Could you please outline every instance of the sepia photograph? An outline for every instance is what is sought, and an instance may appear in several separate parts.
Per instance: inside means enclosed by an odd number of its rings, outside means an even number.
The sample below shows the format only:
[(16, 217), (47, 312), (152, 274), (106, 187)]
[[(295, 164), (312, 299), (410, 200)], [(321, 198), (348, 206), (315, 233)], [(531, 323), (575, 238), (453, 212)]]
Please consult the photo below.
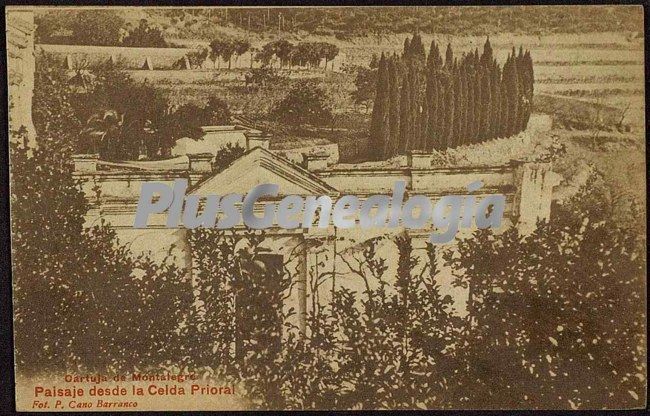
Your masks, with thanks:
[(15, 390), (17, 411), (328, 410), (554, 410), (639, 409), (647, 407), (647, 258), (644, 15), (643, 5), (419, 6), (198, 6), (9, 6), (5, 7), (11, 264)]

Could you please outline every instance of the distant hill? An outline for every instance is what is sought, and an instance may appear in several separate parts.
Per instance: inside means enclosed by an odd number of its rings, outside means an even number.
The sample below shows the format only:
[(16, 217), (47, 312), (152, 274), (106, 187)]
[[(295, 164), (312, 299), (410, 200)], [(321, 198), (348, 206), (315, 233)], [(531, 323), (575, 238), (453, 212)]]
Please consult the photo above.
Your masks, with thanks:
[(162, 17), (189, 37), (201, 37), (201, 33), (192, 33), (198, 23), (208, 22), (237, 27), (256, 32), (269, 32), (273, 33), (305, 31), (314, 34), (347, 37), (411, 32), (418, 30), (427, 33), (482, 35), (503, 32), (544, 34), (549, 33), (569, 33), (615, 31), (643, 31), (643, 13), (640, 6), (519, 6), (413, 6), (409, 7), (344, 7), (268, 8), (176, 9), (148, 9), (151, 17)]
[[(499, 33), (534, 34), (604, 32), (627, 32), (643, 36), (643, 13), (640, 6), (425, 6), (391, 7), (314, 7), (294, 8), (286, 7), (264, 8), (113, 8), (125, 30), (135, 26), (140, 19), (145, 19), (162, 30), (166, 38), (204, 41), (227, 35), (252, 36), (264, 38), (278, 36), (300, 38), (306, 36), (332, 36), (344, 41), (363, 36), (382, 36), (419, 31), (430, 34), (469, 35), (487, 35)], [(37, 21), (43, 29), (51, 28), (59, 34), (66, 34), (66, 24), (74, 24), (74, 12), (70, 10), (54, 11), (50, 10), (37, 12)], [(56, 41), (40, 40), (44, 43), (61, 43), (61, 37), (52, 36)]]

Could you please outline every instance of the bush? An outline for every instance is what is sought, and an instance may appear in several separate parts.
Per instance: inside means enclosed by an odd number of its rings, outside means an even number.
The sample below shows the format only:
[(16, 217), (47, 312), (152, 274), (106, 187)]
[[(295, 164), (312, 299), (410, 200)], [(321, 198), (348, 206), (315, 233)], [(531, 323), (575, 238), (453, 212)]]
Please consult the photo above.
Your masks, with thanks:
[(498, 408), (516, 406), (531, 408), (627, 408), (642, 405), (645, 388), (644, 309), (642, 296), (645, 243), (634, 230), (622, 229), (600, 210), (608, 204), (590, 189), (592, 184), (588, 183), (582, 193), (576, 196), (570, 205), (559, 210), (551, 224), (541, 224), (535, 233), (523, 240), (514, 230), (497, 237), (486, 231), (479, 232), (475, 239), (462, 242), (459, 247), (460, 256), (451, 262), (465, 274), (455, 283), (470, 290), (468, 309), (472, 323), (463, 334), (459, 356), (464, 364), (458, 373), (458, 386), (466, 386), (454, 393), (478, 408)]
[(309, 124), (319, 126), (328, 125), (332, 119), (331, 105), (323, 88), (313, 81), (308, 80), (296, 83), (290, 90), (284, 99), (275, 104), (271, 110), (271, 117), (275, 120), (293, 125)]
[(141, 19), (138, 26), (129, 32), (127, 36), (123, 39), (122, 43), (124, 46), (137, 47), (154, 47), (163, 48), (169, 46), (164, 37), (161, 29), (151, 26), (146, 19)]
[(173, 359), (177, 353), (169, 346), (176, 345), (177, 330), (192, 301), (191, 288), (183, 272), (170, 263), (156, 264), (144, 256), (134, 256), (117, 241), (115, 232), (103, 223), (88, 228), (84, 226), (89, 204), (72, 172), (70, 154), (74, 149), (80, 125), (69, 103), (70, 93), (65, 82), (61, 83), (57, 71), (37, 69), (34, 95), (35, 121), (38, 149), (28, 149), (24, 144), (24, 131), (12, 132), (11, 167), (12, 251), (16, 364), (19, 374), (72, 371), (79, 372), (120, 372), (159, 366)]
[[(482, 229), (472, 238), (460, 242), (458, 256), (437, 255), (435, 246), (427, 247), (428, 261), (419, 267), (408, 237), (394, 239), (399, 257), (396, 276), (387, 276), (386, 262), (377, 255), (377, 239), (366, 242), (360, 254), (337, 254), (341, 265), (363, 282), (366, 289), (359, 293), (340, 288), (333, 293), (333, 301), (322, 305), (314, 296), (305, 337), (287, 322), (288, 315), (277, 315), (274, 319), (284, 319), (287, 334), (277, 348), (277, 324), (264, 325), (266, 314), (258, 306), (280, 312), (279, 300), (263, 303), (251, 297), (266, 292), (258, 287), (259, 277), (284, 272), (277, 289), (287, 288), (296, 278), (286, 266), (265, 266), (264, 270), (241, 272), (242, 264), (264, 264), (262, 251), (257, 248), (263, 236), (249, 235), (248, 250), (237, 251), (237, 238), (215, 230), (199, 230), (193, 238), (193, 262), (204, 286), (205, 306), (197, 328), (216, 335), (203, 340), (194, 337), (191, 346), (206, 342), (214, 348), (201, 348), (201, 359), (195, 362), (189, 353), (187, 365), (208, 367), (211, 374), (243, 384), (246, 395), (258, 409), (312, 409), (511, 408), (616, 408), (641, 406), (645, 400), (644, 304), (642, 298), (645, 247), (642, 239), (602, 218), (598, 211), (583, 209), (599, 196), (584, 192), (569, 209), (561, 210), (552, 224), (541, 224), (534, 234), (522, 238), (514, 228), (499, 236)], [(442, 260), (454, 266), (459, 276), (455, 284), (468, 290), (467, 314), (459, 315), (452, 309), (452, 298), (442, 295), (437, 275)], [(232, 319), (222, 322), (223, 316), (241, 316), (226, 299), (249, 299), (249, 303), (237, 303), (246, 313), (247, 331), (236, 332)], [(307, 283), (313, 292), (332, 276), (325, 272), (309, 274)], [(228, 347), (235, 342), (245, 346), (243, 356)], [(235, 295), (231, 286), (235, 281), (248, 295)], [(213, 298), (216, 282), (222, 282), (220, 296)], [(221, 351), (222, 356), (205, 356), (205, 351)], [(239, 273), (258, 277), (250, 281)]]

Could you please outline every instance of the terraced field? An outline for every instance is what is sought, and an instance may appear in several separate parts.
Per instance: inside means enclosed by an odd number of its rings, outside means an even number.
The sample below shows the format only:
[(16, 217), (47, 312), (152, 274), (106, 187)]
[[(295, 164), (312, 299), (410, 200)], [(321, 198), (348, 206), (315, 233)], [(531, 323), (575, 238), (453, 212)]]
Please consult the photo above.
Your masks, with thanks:
[[(638, 129), (644, 126), (644, 40), (630, 33), (587, 33), (583, 34), (558, 34), (539, 36), (500, 34), (489, 37), (498, 61), (503, 62), (513, 47), (529, 49), (534, 62), (535, 70), (536, 92), (578, 98), (585, 101), (611, 106), (626, 112), (625, 121)], [(343, 49), (344, 60), (359, 64), (367, 63), (374, 53), (399, 51), (402, 47), (403, 37), (396, 36), (375, 44), (369, 44), (364, 40), (359, 40)], [(454, 51), (465, 52), (477, 48), (481, 51), (486, 38), (480, 37), (455, 37), (422, 35), (426, 46), (433, 40), (443, 45), (450, 43)]]
[[(557, 34), (538, 36), (503, 33), (489, 37), (496, 57), (502, 63), (513, 48), (522, 47), (531, 51), (535, 67), (536, 93), (573, 98), (577, 100), (607, 106), (623, 114), (625, 123), (638, 130), (644, 126), (644, 40), (632, 32), (614, 33)], [(194, 71), (168, 69), (189, 49), (175, 48), (105, 48), (65, 45), (43, 45), (44, 50), (62, 57), (70, 55), (77, 61), (88, 60), (94, 62), (118, 56), (137, 79), (148, 79), (181, 100), (204, 100), (208, 95), (221, 94), (231, 99), (235, 108), (245, 112), (251, 109), (264, 110), (270, 103), (269, 98), (275, 98), (277, 94), (267, 91), (267, 99), (245, 98), (237, 90), (243, 83), (243, 72), (251, 68), (250, 53), (233, 62), (233, 70), (209, 69)], [(341, 51), (333, 64), (336, 72), (345, 64), (367, 65), (374, 54), (400, 52), (406, 34), (371, 38), (359, 38), (343, 41), (330, 37), (310, 35), (305, 40), (313, 41), (318, 40), (336, 43)], [(327, 90), (334, 93), (333, 101), (340, 111), (349, 111), (353, 106), (348, 96), (353, 87), (352, 77), (328, 74), (323, 69), (314, 71), (296, 70), (287, 75), (291, 78), (323, 77)], [(456, 54), (482, 48), (486, 38), (473, 36), (435, 36), (423, 34), (423, 40), (426, 46), (433, 40), (443, 46), (450, 42)], [(149, 55), (157, 71), (140, 71), (143, 59)], [(253, 45), (261, 46), (267, 39), (248, 34)]]

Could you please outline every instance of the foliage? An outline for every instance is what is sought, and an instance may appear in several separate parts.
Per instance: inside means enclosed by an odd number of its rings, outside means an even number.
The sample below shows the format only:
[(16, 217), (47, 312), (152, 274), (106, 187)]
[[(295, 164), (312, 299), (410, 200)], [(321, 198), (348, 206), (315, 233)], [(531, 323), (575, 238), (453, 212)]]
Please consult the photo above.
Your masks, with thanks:
[(264, 67), (260, 68), (255, 68), (250, 70), (245, 76), (245, 81), (247, 86), (250, 85), (257, 87), (261, 87), (272, 86), (277, 85), (281, 83), (286, 83), (287, 77), (280, 75), (277, 70), (275, 70), (269, 67)]
[(76, 13), (76, 17), (72, 20), (70, 29), (72, 33), (71, 39), (74, 43), (81, 44), (90, 45), (111, 46), (119, 44), (121, 40), (121, 30), (124, 25), (124, 20), (112, 10), (83, 10)]
[(186, 55), (188, 59), (190, 65), (190, 69), (200, 68), (205, 61), (209, 54), (209, 50), (206, 48), (195, 50), (190, 52)]
[(147, 19), (141, 19), (136, 27), (131, 29), (119, 12), (112, 10), (95, 10), (74, 11), (70, 10), (60, 11), (51, 11), (41, 14), (37, 13), (35, 18), (36, 26), (35, 38), (37, 43), (52, 43), (105, 46), (150, 47), (167, 47), (172, 46), (165, 40), (163, 30), (150, 24)]
[(69, 77), (52, 58), (44, 54), (39, 54), (36, 60), (36, 68), (34, 76), (34, 87), (32, 113), (33, 120), (40, 146), (46, 151), (51, 151), (62, 155), (65, 159), (80, 147), (79, 138), (75, 133), (81, 129), (83, 118), (79, 116), (72, 104), (76, 102), (76, 95), (72, 89), (67, 87)]
[(122, 40), (122, 45), (129, 47), (165, 47), (169, 46), (164, 37), (162, 30), (156, 27), (150, 25), (146, 19), (141, 19), (138, 26), (129, 31), (128, 35)]
[(41, 15), (37, 13), (35, 18), (36, 28), (36, 42), (43, 43), (55, 43), (88, 45), (111, 46), (119, 45), (123, 34), (124, 20), (119, 14), (111, 10), (85, 10), (75, 11), (68, 10), (64, 11), (49, 11)]
[(411, 39), (406, 38), (402, 57), (382, 55), (378, 65), (377, 84), (370, 130), (370, 139), (373, 144), (370, 159), (381, 160), (412, 150), (439, 150), (516, 134), (526, 128), (532, 108), (533, 88), (533, 68), (530, 53), (520, 48), (518, 55), (514, 49), (501, 69), (494, 58), (489, 39), (485, 42), (483, 54), (479, 56), (478, 49), (459, 58), (454, 56), (450, 43), (447, 47), (444, 62), (437, 44), (433, 41), (426, 56), (420, 35), (416, 32)]
[(126, 247), (119, 244), (114, 231), (102, 223), (86, 227), (85, 222), (90, 205), (72, 172), (70, 154), (78, 135), (79, 121), (68, 101), (71, 96), (66, 84), (55, 70), (41, 68), (37, 71), (34, 95), (37, 150), (25, 147), (25, 131), (12, 132), (11, 167), (12, 250), (16, 365), (21, 374), (67, 371), (82, 372), (120, 372), (157, 366), (170, 361), (176, 354), (166, 343), (176, 343), (177, 330), (191, 301), (191, 289), (184, 273), (171, 263), (156, 264), (144, 256), (133, 256)]
[(238, 144), (227, 143), (226, 145), (219, 149), (215, 156), (215, 160), (213, 164), (213, 172), (217, 173), (222, 171), (230, 165), (236, 160), (240, 158), (247, 150)]
[[(223, 358), (206, 358), (194, 364), (210, 367), (213, 374), (245, 384), (246, 395), (259, 408), (315, 409), (512, 408), (614, 408), (640, 406), (644, 401), (645, 389), (644, 305), (641, 290), (645, 257), (643, 241), (612, 223), (597, 209), (600, 196), (586, 190), (560, 212), (554, 223), (541, 225), (531, 236), (521, 237), (514, 228), (498, 236), (482, 229), (472, 238), (459, 242), (458, 256), (427, 246), (427, 260), (414, 256), (410, 238), (398, 237), (394, 240), (399, 256), (396, 275), (388, 277), (386, 261), (377, 256), (378, 239), (368, 241), (360, 255), (338, 253), (341, 264), (364, 283), (360, 294), (341, 287), (334, 292), (332, 301), (322, 305), (317, 298), (318, 287), (332, 278), (328, 271), (309, 275), (312, 308), (307, 318), (307, 334), (300, 337), (284, 313), (285, 331), (280, 350), (270, 341), (263, 345), (250, 341), (266, 330), (277, 336), (277, 321), (264, 330), (261, 308), (245, 305), (246, 319), (232, 307), (231, 298), (240, 299), (229, 288), (208, 302), (201, 316), (207, 320), (201, 330), (229, 338), (209, 338), (220, 345), (207, 351), (222, 351)], [(247, 296), (260, 293), (259, 283), (270, 270), (250, 272), (258, 277), (255, 283), (233, 272), (243, 264), (263, 264), (259, 241), (249, 234), (245, 250), (236, 250), (237, 240), (218, 231), (201, 230), (193, 243), (198, 253), (193, 261), (209, 295), (219, 280), (248, 281)], [(465, 317), (453, 311), (450, 297), (441, 295), (439, 264), (443, 260), (457, 270), (456, 284), (470, 293)], [(285, 290), (295, 278), (286, 264), (279, 266), (286, 276), (279, 287)], [(240, 319), (253, 331), (220, 330)], [(246, 353), (242, 356), (228, 347), (238, 341)], [(281, 302), (273, 304), (263, 304), (281, 310)], [(244, 336), (236, 342), (234, 333)]]
[[(242, 236), (235, 236), (222, 230), (202, 228), (190, 231), (189, 240), (198, 292), (198, 307), (192, 311), (183, 335), (188, 342), (184, 342), (186, 365), (212, 368), (218, 377), (227, 377), (237, 374), (238, 381), (243, 383), (252, 396), (261, 395), (267, 401), (281, 399), (276, 388), (269, 385), (259, 384), (255, 381), (270, 374), (266, 371), (273, 369), (274, 376), (280, 375), (275, 360), (281, 353), (281, 338), (284, 321), (293, 314), (292, 310), (282, 311), (283, 294), (291, 283), (291, 278), (287, 275), (282, 261), (275, 261), (276, 257), (265, 257), (260, 247), (265, 235), (250, 232)], [(218, 368), (214, 363), (222, 363)]]
[[(93, 70), (94, 80), (88, 88), (78, 92), (72, 104), (79, 119), (84, 121), (84, 129), (80, 137), (91, 150), (98, 152), (102, 158), (110, 160), (136, 159), (141, 155), (152, 157), (166, 156), (178, 137), (178, 120), (185, 121), (179, 117), (172, 119), (169, 105), (165, 96), (151, 85), (134, 81), (127, 73), (111, 68), (98, 68)], [(184, 133), (194, 127), (182, 125)], [(110, 113), (117, 116), (107, 117)]]
[(331, 108), (324, 90), (316, 83), (310, 80), (297, 82), (290, 90), (284, 99), (275, 104), (271, 111), (271, 117), (278, 121), (294, 125), (308, 124), (315, 125), (326, 125), (330, 123), (332, 116)]
[(324, 60), (324, 68), (327, 69), (327, 64), (337, 56), (339, 52), (339, 48), (334, 44), (323, 42), (301, 42), (295, 45), (284, 39), (278, 39), (265, 44), (257, 54), (256, 59), (261, 62), (263, 67), (269, 66), (274, 56), (279, 62), (280, 69), (286, 65), (295, 66), (308, 66), (312, 68), (316, 68), (320, 66), (321, 60)]
[(261, 62), (263, 66), (268, 66), (274, 56), (279, 60), (280, 66), (281, 68), (288, 63), (293, 47), (291, 43), (283, 39), (279, 39), (265, 44), (257, 54), (255, 59)]
[(487, 8), (468, 8), (460, 6), (387, 6), (380, 9), (357, 7), (339, 8), (335, 7), (301, 8), (249, 8), (231, 9), (226, 13), (206, 15), (190, 9), (165, 9), (158, 12), (170, 19), (176, 19), (180, 22), (201, 19), (184, 34), (187, 38), (203, 36), (207, 23), (233, 26), (244, 30), (262, 33), (277, 33), (298, 34), (305, 31), (326, 36), (333, 36), (345, 40), (355, 37), (364, 36), (408, 33), (418, 29), (425, 33), (438, 34), (488, 35), (498, 32), (531, 33), (531, 28), (537, 33), (580, 33), (626, 31), (632, 30), (643, 32), (643, 15), (634, 9), (602, 5), (589, 8), (556, 6), (532, 8), (524, 6), (507, 5)]
[[(216, 97), (210, 97), (206, 105), (200, 106), (191, 103), (175, 108), (170, 107), (167, 97), (152, 85), (135, 81), (126, 73), (110, 66), (102, 66), (89, 69), (90, 81), (82, 88), (75, 88), (69, 81), (69, 76), (46, 55), (38, 55), (35, 79), (34, 108), (34, 121), (37, 132), (44, 128), (61, 133), (40, 138), (41, 142), (56, 140), (59, 147), (65, 147), (66, 154), (79, 153), (98, 153), (102, 159), (109, 160), (137, 159), (141, 155), (151, 158), (168, 156), (177, 139), (187, 137), (198, 139), (203, 136), (200, 126), (227, 124), (230, 118), (230, 111), (226, 102)], [(62, 137), (68, 137), (70, 131), (79, 132), (63, 142)], [(65, 119), (67, 125), (60, 124)]]
[(213, 40), (210, 44), (210, 55), (212, 60), (216, 62), (219, 57), (228, 63), (228, 69), (231, 69), (231, 62), (233, 55), (239, 57), (248, 51), (251, 45), (247, 40), (241, 39), (220, 38)]
[(220, 98), (215, 96), (209, 97), (205, 110), (208, 112), (208, 118), (210, 125), (224, 125), (229, 123), (231, 115), (228, 104), (227, 102)]
[(351, 94), (355, 104), (364, 106), (367, 114), (371, 106), (376, 93), (377, 75), (377, 70), (360, 66), (356, 66), (356, 74), (354, 83), (355, 89)]
[(642, 296), (645, 243), (634, 230), (621, 229), (602, 209), (608, 205), (589, 182), (570, 204), (560, 209), (552, 224), (541, 224), (536, 232), (522, 240), (514, 230), (499, 236), (481, 230), (473, 240), (463, 241), (459, 247), (460, 256), (451, 262), (464, 273), (455, 284), (468, 288), (470, 295), (468, 306), (471, 321), (460, 342), (459, 354), (464, 364), (458, 373), (458, 389), (451, 396), (481, 408), (500, 408), (507, 407), (546, 408), (558, 406), (569, 408), (622, 408), (642, 405), (646, 378), (644, 333), (645, 307)]

